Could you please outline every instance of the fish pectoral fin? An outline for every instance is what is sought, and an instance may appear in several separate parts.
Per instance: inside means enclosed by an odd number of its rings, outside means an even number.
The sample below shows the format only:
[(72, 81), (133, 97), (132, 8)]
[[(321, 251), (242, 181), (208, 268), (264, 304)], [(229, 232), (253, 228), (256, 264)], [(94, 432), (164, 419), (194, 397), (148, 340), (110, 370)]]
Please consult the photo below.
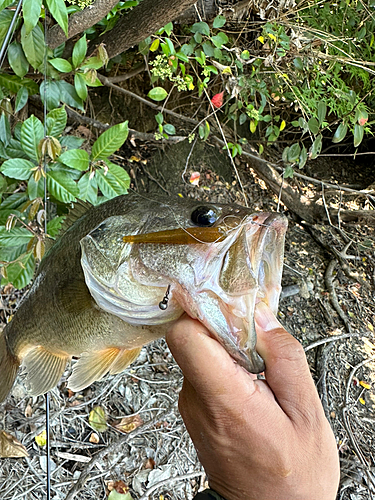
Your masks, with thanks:
[(141, 351), (142, 347), (138, 347), (133, 349), (128, 350), (122, 349), (118, 354), (118, 355), (112, 364), (110, 368), (110, 374), (116, 374), (120, 373), (126, 369), (139, 355)]
[(32, 349), (28, 352), (23, 361), (27, 374), (27, 382), (30, 386), (30, 391), (33, 396), (37, 396), (45, 393), (52, 389), (57, 384), (65, 369), (67, 362), (70, 358), (66, 353), (54, 353), (47, 350), (44, 347), (40, 346)]
[(119, 373), (125, 369), (128, 365), (134, 361), (139, 354), (141, 347), (128, 350), (112, 347), (98, 351), (84, 352), (73, 368), (73, 372), (68, 381), (68, 388), (75, 392), (82, 390), (90, 385), (94, 382), (101, 379), (105, 374), (109, 372), (113, 374)]

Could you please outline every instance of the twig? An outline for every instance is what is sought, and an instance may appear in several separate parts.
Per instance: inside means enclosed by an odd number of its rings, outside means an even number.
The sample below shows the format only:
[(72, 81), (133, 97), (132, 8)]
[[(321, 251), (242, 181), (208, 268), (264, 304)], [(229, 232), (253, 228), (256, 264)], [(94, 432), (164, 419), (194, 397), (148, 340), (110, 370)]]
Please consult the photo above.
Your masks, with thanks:
[(354, 337), (358, 337), (362, 335), (362, 334), (357, 332), (355, 333), (350, 333), (339, 335), (332, 336), (327, 338), (320, 339), (316, 341), (313, 342), (304, 348), (305, 353), (306, 352), (310, 350), (315, 349), (314, 348), (327, 343), (334, 342), (344, 339)]
[(77, 481), (69, 491), (64, 500), (72, 500), (83, 487), (89, 476), (90, 472), (97, 463), (106, 455), (112, 453), (123, 446), (129, 441), (146, 430), (152, 427), (163, 419), (165, 419), (173, 410), (177, 402), (174, 402), (165, 412), (139, 427), (130, 433), (122, 436), (105, 448), (96, 454), (91, 460), (83, 469)]
[(335, 268), (337, 263), (336, 259), (332, 259), (329, 263), (327, 267), (324, 275), (324, 279), (326, 286), (327, 290), (328, 290), (331, 303), (334, 308), (343, 322), (347, 331), (351, 334), (351, 327), (349, 322), (346, 316), (339, 303), (333, 283), (333, 272)]
[(158, 482), (148, 489), (146, 491), (138, 500), (147, 500), (152, 493), (157, 489), (164, 486), (168, 483), (174, 482), (177, 481), (181, 481), (198, 477), (205, 476), (205, 472), (203, 471), (197, 471), (197, 472), (185, 474), (184, 475), (176, 476)]

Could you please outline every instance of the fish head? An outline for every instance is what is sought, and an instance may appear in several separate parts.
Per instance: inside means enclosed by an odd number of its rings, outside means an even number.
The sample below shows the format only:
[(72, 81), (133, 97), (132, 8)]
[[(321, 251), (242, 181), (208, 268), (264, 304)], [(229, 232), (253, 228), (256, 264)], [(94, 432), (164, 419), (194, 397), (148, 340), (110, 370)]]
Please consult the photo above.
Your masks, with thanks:
[[(257, 302), (264, 301), (276, 315), (281, 288), (285, 232), (287, 228), (287, 219), (280, 213), (254, 212), (242, 206), (204, 203), (182, 199), (164, 203), (154, 202), (137, 207), (130, 213), (108, 218), (81, 240), (83, 268), (87, 285), (98, 306), (132, 324), (149, 325), (166, 323), (175, 320), (185, 311), (192, 317), (199, 319), (237, 362), (253, 374), (264, 370), (263, 360), (256, 351), (256, 335), (254, 323), (254, 310)], [(167, 310), (159, 307), (164, 298), (168, 305)]]

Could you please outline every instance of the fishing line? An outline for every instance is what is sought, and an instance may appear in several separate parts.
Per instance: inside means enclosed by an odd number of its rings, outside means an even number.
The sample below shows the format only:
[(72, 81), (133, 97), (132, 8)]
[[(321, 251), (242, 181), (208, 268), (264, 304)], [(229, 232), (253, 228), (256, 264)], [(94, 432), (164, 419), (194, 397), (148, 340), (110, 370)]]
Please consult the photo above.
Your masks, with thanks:
[[(50, 400), (49, 391), (45, 395), (45, 413), (46, 435), (46, 499), (50, 500), (51, 490), (50, 476), (51, 470), (50, 445)], [(44, 135), (44, 140), (47, 140), (47, 126), (46, 122), (47, 114), (47, 17), (46, 6), (44, 6), (44, 36), (43, 79), (44, 83), (43, 90), (43, 101)], [(44, 233), (47, 234), (47, 186), (46, 175), (47, 169), (46, 152), (43, 157), (44, 181)]]
[(8, 46), (10, 40), (13, 34), (13, 28), (18, 16), (21, 9), (22, 4), (22, 0), (19, 0), (19, 3), (18, 3), (12, 19), (8, 29), (0, 51), (0, 68), (1, 68), (5, 59), (6, 53)]

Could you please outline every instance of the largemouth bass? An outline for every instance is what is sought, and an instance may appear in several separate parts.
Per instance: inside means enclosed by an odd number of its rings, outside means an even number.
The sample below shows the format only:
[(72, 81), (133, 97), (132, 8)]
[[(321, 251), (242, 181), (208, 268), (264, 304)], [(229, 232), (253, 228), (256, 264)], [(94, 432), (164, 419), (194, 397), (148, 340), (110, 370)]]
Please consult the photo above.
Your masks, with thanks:
[(280, 294), (285, 232), (287, 227), (286, 217), (278, 213), (253, 212), (240, 206), (203, 203), (187, 199), (158, 197), (151, 200), (136, 194), (128, 194), (88, 209), (79, 204), (70, 217), (72, 223), (42, 260), (33, 284), (17, 311), (0, 336), (0, 401), (4, 400), (12, 387), (20, 364), (25, 366), (32, 395), (44, 394), (57, 384), (72, 356), (79, 357), (68, 380), (68, 387), (76, 393), (108, 373), (120, 373), (136, 359), (143, 345), (164, 335), (168, 326), (185, 312), (203, 323), (234, 359), (250, 372), (258, 373), (264, 370), (263, 360), (256, 351), (256, 335), (253, 317), (256, 301), (265, 301), (276, 314)]

